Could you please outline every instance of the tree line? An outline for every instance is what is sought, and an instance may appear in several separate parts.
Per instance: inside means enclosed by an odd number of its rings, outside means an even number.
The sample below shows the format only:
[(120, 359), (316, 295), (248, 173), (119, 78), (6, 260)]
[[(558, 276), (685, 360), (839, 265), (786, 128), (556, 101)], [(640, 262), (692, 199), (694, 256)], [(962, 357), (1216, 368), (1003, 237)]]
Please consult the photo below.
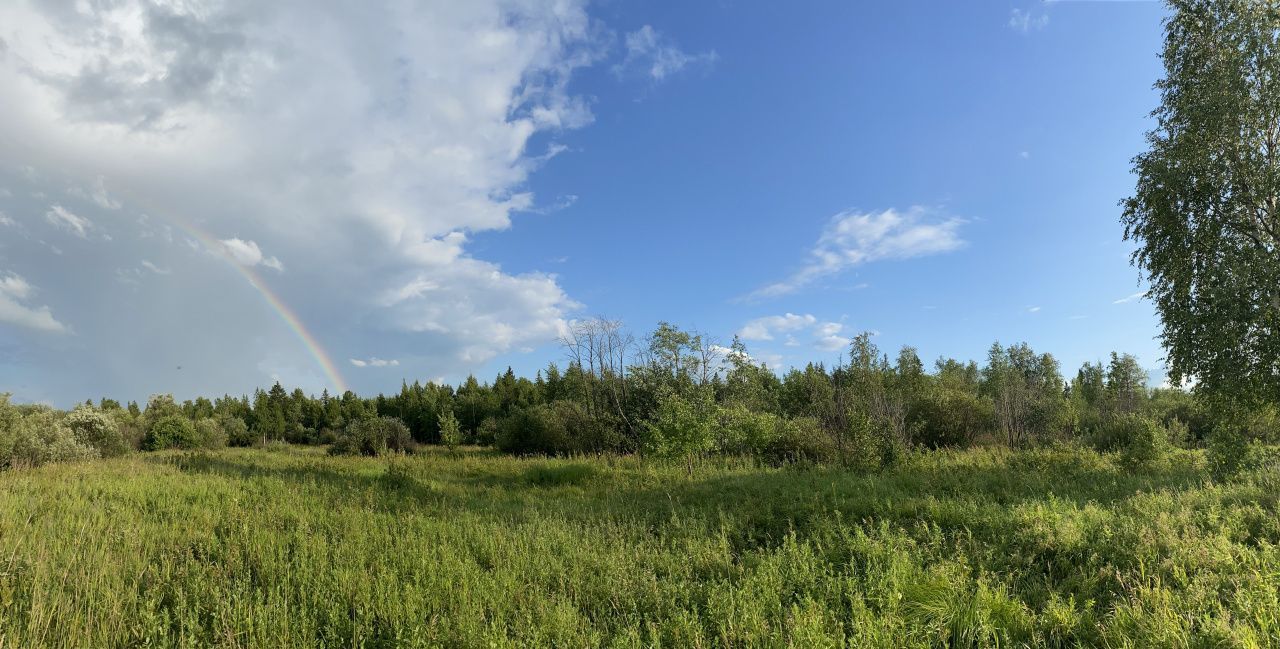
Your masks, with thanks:
[[(1132, 461), (1145, 461), (1174, 446), (1202, 446), (1216, 438), (1270, 442), (1280, 437), (1276, 408), (1265, 406), (1225, 418), (1197, 394), (1177, 389), (1149, 389), (1147, 374), (1132, 355), (1112, 353), (1107, 362), (1086, 363), (1068, 380), (1055, 357), (1024, 344), (992, 345), (983, 364), (942, 357), (927, 368), (914, 348), (905, 345), (893, 357), (879, 349), (868, 333), (855, 337), (840, 360), (829, 366), (815, 362), (780, 374), (754, 359), (740, 338), (723, 348), (701, 334), (665, 322), (639, 340), (616, 321), (597, 319), (575, 323), (563, 340), (564, 364), (551, 363), (532, 378), (516, 376), (510, 368), (487, 383), (471, 376), (458, 386), (427, 382), (403, 383), (399, 392), (367, 398), (352, 393), (309, 395), (277, 384), (241, 397), (198, 398), (178, 403), (169, 395), (154, 395), (145, 406), (103, 399), (64, 413), (37, 406), (0, 405), (0, 466), (141, 450), (292, 443), (329, 445), (333, 453), (377, 454), (409, 451), (426, 444), (491, 446), (512, 454), (637, 453), (652, 457), (689, 458), (710, 455), (748, 455), (770, 463), (807, 462), (883, 466), (914, 450), (998, 444), (1014, 448), (1076, 441), (1123, 454)], [(1245, 461), (1245, 450), (1228, 457), (1225, 450), (1216, 454), (1227, 470)]]

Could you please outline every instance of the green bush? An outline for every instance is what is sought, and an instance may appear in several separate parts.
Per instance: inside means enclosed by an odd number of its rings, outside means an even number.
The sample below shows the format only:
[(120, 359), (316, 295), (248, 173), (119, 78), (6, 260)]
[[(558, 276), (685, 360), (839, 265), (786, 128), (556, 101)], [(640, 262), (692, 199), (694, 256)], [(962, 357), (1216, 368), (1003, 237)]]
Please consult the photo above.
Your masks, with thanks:
[(475, 443), (482, 446), (493, 446), (496, 442), (499, 430), (498, 421), (493, 417), (486, 417), (477, 428), (475, 435)]
[(445, 410), (439, 414), (438, 420), (440, 439), (441, 443), (451, 450), (455, 448), (462, 443), (462, 433), (458, 421), (451, 410)]
[(200, 447), (199, 441), (195, 427), (191, 421), (182, 415), (166, 415), (156, 420), (149, 428), (143, 440), (143, 449), (152, 451), (173, 448), (191, 449)]
[(81, 406), (69, 414), (63, 421), (80, 444), (96, 449), (102, 457), (112, 457), (124, 454), (128, 448), (115, 421), (111, 416), (87, 406)]
[(255, 439), (245, 421), (238, 416), (222, 415), (215, 418), (221, 430), (227, 446), (247, 447), (254, 445)]
[(1219, 481), (1228, 480), (1237, 476), (1247, 468), (1250, 454), (1250, 442), (1247, 427), (1241, 422), (1227, 419), (1219, 422), (1214, 428), (1207, 441), (1206, 459), (1213, 479)]
[(660, 457), (686, 457), (704, 454), (714, 449), (715, 445), (713, 430), (715, 422), (715, 404), (708, 398), (687, 398), (675, 393), (668, 393), (659, 397), (658, 406), (651, 420), (644, 422), (643, 433), (644, 450), (648, 454)]
[(227, 446), (227, 437), (222, 427), (217, 419), (209, 417), (201, 419), (195, 423), (195, 441), (198, 448), (212, 449), (221, 448)]
[(1109, 425), (1113, 435), (1121, 439), (1123, 445), (1119, 448), (1121, 465), (1130, 470), (1136, 470), (1149, 467), (1157, 463), (1168, 454), (1170, 447), (1168, 430), (1155, 421), (1140, 415), (1122, 415), (1114, 418)]
[(783, 421), (773, 414), (754, 412), (742, 406), (718, 408), (714, 436), (716, 450), (720, 453), (742, 455), (761, 456), (769, 446), (778, 436)]
[(72, 432), (58, 417), (57, 413), (47, 408), (40, 408), (22, 413), (8, 404), (7, 395), (0, 395), (0, 468), (32, 467), (51, 462), (70, 461), (100, 457), (97, 450), (78, 441)]
[(408, 453), (414, 451), (414, 443), (409, 430), (399, 419), (387, 416), (352, 421), (342, 432), (328, 452), (332, 455), (354, 455), (379, 456), (389, 453)]
[(976, 395), (956, 390), (941, 389), (915, 403), (916, 412), (913, 417), (919, 423), (913, 430), (913, 442), (931, 448), (966, 446), (980, 436), (991, 433), (996, 427), (993, 403)]
[(765, 457), (775, 463), (811, 462), (816, 463), (834, 463), (841, 459), (837, 442), (816, 418), (799, 417), (788, 420), (784, 420), (776, 437), (769, 442), (764, 451)]
[(564, 455), (572, 452), (574, 448), (560, 412), (547, 404), (533, 407), (518, 409), (500, 421), (498, 426), (497, 445), (500, 450), (517, 455)]

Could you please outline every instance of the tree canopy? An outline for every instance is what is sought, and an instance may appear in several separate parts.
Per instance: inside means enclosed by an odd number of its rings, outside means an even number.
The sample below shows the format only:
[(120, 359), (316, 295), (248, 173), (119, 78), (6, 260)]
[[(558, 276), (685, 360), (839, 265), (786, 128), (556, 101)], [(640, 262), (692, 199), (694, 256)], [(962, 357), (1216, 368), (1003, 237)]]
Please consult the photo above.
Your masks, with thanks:
[(1208, 393), (1274, 401), (1280, 396), (1280, 70), (1280, 4), (1274, 0), (1171, 0), (1172, 14), (1165, 23), (1164, 78), (1156, 84), (1162, 100), (1153, 115), (1158, 124), (1147, 135), (1149, 149), (1133, 159), (1137, 182), (1134, 194), (1122, 202), (1126, 238), (1139, 244), (1132, 258), (1150, 282), (1149, 294), (1162, 320), (1162, 333), (1172, 380), (1193, 377)]

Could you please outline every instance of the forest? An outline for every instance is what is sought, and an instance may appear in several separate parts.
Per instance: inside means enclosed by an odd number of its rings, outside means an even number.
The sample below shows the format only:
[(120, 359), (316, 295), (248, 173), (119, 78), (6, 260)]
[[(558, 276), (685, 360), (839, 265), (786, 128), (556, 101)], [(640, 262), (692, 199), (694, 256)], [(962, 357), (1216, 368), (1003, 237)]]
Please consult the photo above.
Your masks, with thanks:
[(554, 362), (530, 379), (508, 371), (485, 383), (472, 376), (458, 386), (404, 382), (399, 393), (374, 397), (311, 395), (276, 384), (251, 396), (198, 398), (177, 403), (171, 395), (155, 395), (144, 405), (102, 399), (63, 413), (47, 407), (5, 405), (0, 434), (0, 467), (145, 451), (292, 444), (325, 445), (335, 454), (411, 453), (421, 445), (492, 447), (516, 455), (574, 456), (610, 453), (683, 460), (715, 456), (748, 457), (772, 466), (798, 462), (877, 469), (892, 466), (906, 453), (935, 449), (998, 445), (1013, 449), (1075, 444), (1120, 454), (1128, 463), (1154, 462), (1173, 448), (1207, 448), (1215, 475), (1226, 477), (1257, 461), (1266, 444), (1280, 441), (1280, 421), (1274, 406), (1229, 410), (1212, 406), (1205, 397), (1177, 388), (1150, 389), (1148, 375), (1132, 355), (1113, 353), (1107, 362), (1086, 363), (1067, 381), (1054, 357), (1023, 344), (993, 344), (983, 364), (940, 357), (928, 370), (913, 347), (903, 347), (892, 358), (879, 350), (869, 332), (855, 337), (842, 360), (828, 368), (817, 362), (781, 374), (755, 361), (739, 338), (726, 348), (665, 321), (639, 342), (616, 320), (576, 321), (563, 341), (567, 353), (563, 371)]

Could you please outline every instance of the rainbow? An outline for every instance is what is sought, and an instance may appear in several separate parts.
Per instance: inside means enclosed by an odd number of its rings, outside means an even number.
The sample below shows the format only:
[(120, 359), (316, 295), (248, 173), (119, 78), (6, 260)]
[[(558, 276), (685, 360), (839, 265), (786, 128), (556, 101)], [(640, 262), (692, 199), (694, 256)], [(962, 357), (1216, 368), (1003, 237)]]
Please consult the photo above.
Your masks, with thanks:
[(281, 318), (294, 333), (317, 363), (328, 380), (336, 391), (335, 396), (345, 393), (349, 388), (335, 363), (313, 334), (307, 329), (299, 317), (269, 286), (258, 273), (251, 268), (237, 262), (227, 251), (225, 246), (212, 234), (204, 231), (195, 224), (176, 215), (169, 214), (166, 219), (197, 240), (211, 252), (223, 258), (235, 269), (260, 293), (267, 303)]

